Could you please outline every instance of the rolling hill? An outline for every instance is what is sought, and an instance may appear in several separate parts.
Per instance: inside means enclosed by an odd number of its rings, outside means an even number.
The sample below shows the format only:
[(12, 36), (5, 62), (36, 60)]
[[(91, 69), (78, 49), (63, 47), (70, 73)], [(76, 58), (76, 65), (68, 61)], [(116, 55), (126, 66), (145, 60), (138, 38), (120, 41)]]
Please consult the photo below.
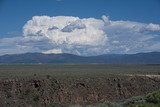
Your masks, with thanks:
[(43, 63), (47, 63), (64, 64), (62, 63), (71, 64), (73, 63), (78, 64), (87, 64), (92, 63), (117, 64), (160, 64), (160, 52), (148, 52), (150, 53), (146, 53), (128, 54), (107, 54), (96, 56), (88, 56), (90, 57), (78, 56), (77, 55), (62, 53), (64, 54), (51, 54), (33, 53), (18, 54), (10, 55), (6, 55), (0, 56), (0, 63), (3, 64), (15, 63), (34, 64)]

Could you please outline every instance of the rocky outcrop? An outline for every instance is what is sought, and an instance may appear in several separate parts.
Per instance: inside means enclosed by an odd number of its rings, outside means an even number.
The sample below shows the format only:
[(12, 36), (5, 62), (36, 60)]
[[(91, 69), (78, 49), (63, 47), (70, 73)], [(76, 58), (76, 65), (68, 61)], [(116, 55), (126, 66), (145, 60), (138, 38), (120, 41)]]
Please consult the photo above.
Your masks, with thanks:
[(106, 76), (97, 76), (75, 77), (53, 77), (49, 76), (43, 77), (33, 76), (35, 77), (29, 77), (6, 79), (0, 79), (0, 107), (31, 107), (38, 106), (36, 107), (53, 106), (66, 106), (72, 104), (84, 104), (97, 103), (107, 101), (121, 101), (131, 97), (141, 95), (145, 95), (149, 93), (160, 89), (160, 78), (156, 77), (143, 76), (123, 75), (108, 75)]

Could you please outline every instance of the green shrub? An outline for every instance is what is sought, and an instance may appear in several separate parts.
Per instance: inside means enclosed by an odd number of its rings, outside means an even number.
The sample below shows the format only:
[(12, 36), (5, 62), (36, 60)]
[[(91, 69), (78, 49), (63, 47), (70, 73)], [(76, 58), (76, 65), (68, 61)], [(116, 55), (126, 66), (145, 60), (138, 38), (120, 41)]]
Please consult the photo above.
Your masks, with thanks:
[(160, 107), (160, 104), (147, 103), (141, 103), (139, 104), (131, 104), (126, 107)]
[(145, 102), (144, 97), (140, 96), (137, 96), (133, 97), (129, 99), (128, 98), (125, 102), (124, 100), (123, 106), (124, 105), (136, 104)]
[(154, 103), (155, 104), (160, 103), (160, 91), (156, 91), (158, 92), (154, 92), (150, 94), (148, 94), (145, 98), (146, 102), (149, 103)]
[(73, 105), (68, 106), (70, 107), (83, 107), (81, 105), (77, 104)]

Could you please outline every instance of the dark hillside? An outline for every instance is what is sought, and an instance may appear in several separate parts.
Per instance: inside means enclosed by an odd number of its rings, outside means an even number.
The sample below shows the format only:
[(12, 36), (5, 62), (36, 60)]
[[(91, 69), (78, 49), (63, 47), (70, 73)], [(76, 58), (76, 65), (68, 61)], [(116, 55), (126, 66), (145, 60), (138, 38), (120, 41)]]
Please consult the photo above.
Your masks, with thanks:
[(145, 95), (151, 92), (156, 91), (160, 89), (160, 78), (155, 78), (147, 76), (115, 75), (110, 75), (106, 76), (101, 76), (95, 77), (97, 76), (75, 77), (69, 77), (64, 78), (47, 76), (45, 77), (38, 77), (36, 76), (32, 77), (20, 78), (4, 79), (0, 79), (0, 106), (2, 107), (9, 106), (7, 107), (14, 106), (22, 106), (27, 107), (31, 106), (35, 107), (36, 106), (40, 107), (49, 106), (64, 106), (72, 104), (90, 104), (99, 103), (107, 101), (122, 101), (128, 98), (130, 98), (134, 96)]
[(101, 63), (108, 64), (160, 64), (160, 52), (149, 52), (151, 53), (147, 53), (129, 54), (109, 54), (96, 56), (92, 56), (86, 57), (69, 54), (51, 54), (33, 53), (20, 54), (14, 55), (8, 55), (0, 56), (0, 62), (1, 64), (12, 63), (49, 63), (62, 64), (67, 63), (72, 64), (70, 63), (80, 64), (98, 63), (103, 64)]

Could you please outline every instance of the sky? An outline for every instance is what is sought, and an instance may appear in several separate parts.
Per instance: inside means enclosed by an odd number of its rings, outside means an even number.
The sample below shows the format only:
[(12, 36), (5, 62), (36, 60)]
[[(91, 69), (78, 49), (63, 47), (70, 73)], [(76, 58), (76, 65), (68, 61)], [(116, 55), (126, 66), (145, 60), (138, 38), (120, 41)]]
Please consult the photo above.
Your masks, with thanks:
[(68, 53), (87, 56), (91, 55), (95, 55), (111, 53), (128, 53), (126, 54), (142, 52), (160, 51), (160, 0), (0, 0), (0, 55), (9, 54), (13, 54), (29, 52), (57, 53)]

